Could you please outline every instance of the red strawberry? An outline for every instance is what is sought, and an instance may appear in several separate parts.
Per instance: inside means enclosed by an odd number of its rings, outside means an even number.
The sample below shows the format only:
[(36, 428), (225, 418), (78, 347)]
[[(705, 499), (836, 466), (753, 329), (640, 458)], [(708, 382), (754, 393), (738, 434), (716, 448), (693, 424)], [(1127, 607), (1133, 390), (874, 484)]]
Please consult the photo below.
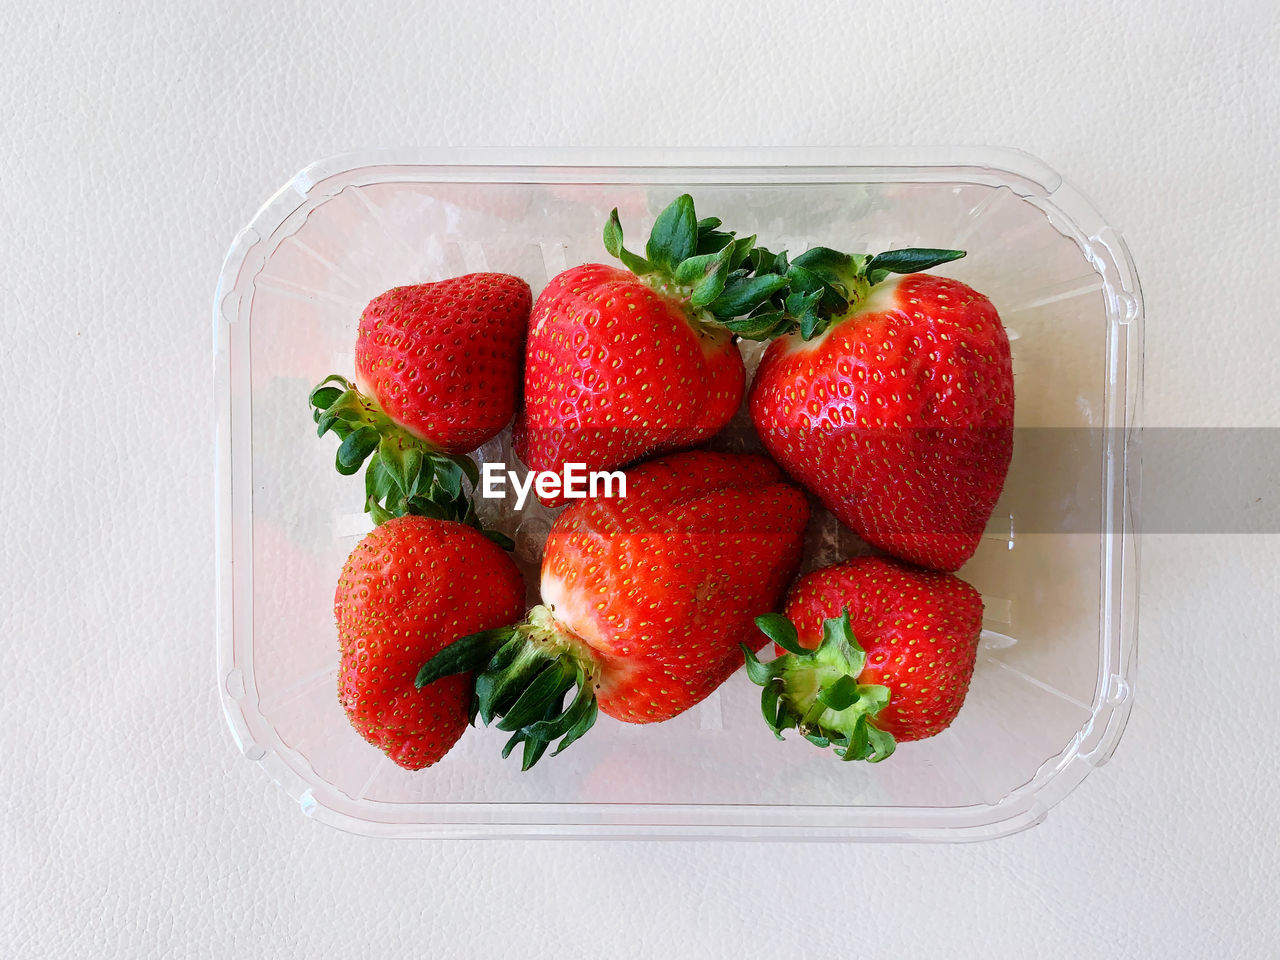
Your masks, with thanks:
[[(990, 300), (958, 281), (919, 273), (886, 280), (881, 258), (847, 258), (855, 264), (839, 280), (853, 302), (810, 341), (794, 333), (774, 341), (767, 349), (751, 389), (749, 410), (768, 452), (862, 539), (905, 560), (940, 570), (954, 571), (973, 555), (1003, 485), (1012, 454), (1014, 390), (1008, 337)], [(906, 258), (904, 270), (930, 261)]]
[[(752, 619), (775, 608), (798, 565), (808, 510), (802, 492), (780, 481), (780, 471), (763, 457), (692, 451), (645, 463), (627, 474), (626, 498), (582, 500), (562, 513), (550, 531), (542, 567), (542, 605), (534, 608), (524, 624), (464, 639), (424, 667), (420, 682), (460, 669), (483, 667), (476, 684), (481, 718), (503, 717), (498, 727), (515, 733), (507, 749), (524, 740), (525, 768), (539, 758), (549, 742), (561, 737), (560, 750), (587, 731), (599, 710), (628, 723), (667, 721), (698, 703), (742, 665), (741, 642), (764, 643)], [(563, 700), (575, 685), (578, 690), (566, 710)]]
[[(525, 375), (526, 403), (516, 427), (515, 450), (531, 469), (560, 472), (564, 462), (584, 463), (589, 470), (611, 469), (661, 450), (691, 446), (716, 434), (741, 404), (745, 382), (744, 367), (731, 333), (723, 327), (696, 327), (679, 301), (656, 290), (628, 271), (596, 263), (571, 268), (555, 277), (539, 297), (532, 312)], [(556, 497), (549, 504), (565, 502)]]
[(520, 373), (521, 350), (530, 310), (531, 292), (527, 283), (518, 277), (495, 273), (476, 273), (432, 283), (393, 288), (371, 301), (361, 316), (355, 352), (357, 386), (408, 432), (445, 453), (464, 453), (475, 449), (501, 431), (514, 414)]
[(339, 580), (334, 603), (340, 646), (339, 699), (356, 731), (405, 769), (419, 769), (439, 761), (460, 737), (468, 723), (472, 692), (472, 676), (461, 674), (444, 678), (420, 690), (413, 683), (422, 662), (459, 637), (513, 621), (523, 612), (525, 590), (521, 574), (504, 551), (472, 527), (448, 521), (408, 516), (390, 519), (366, 536), (349, 556)]
[[(616, 209), (605, 228), (605, 247), (629, 269), (592, 264), (571, 268), (552, 279), (533, 306), (526, 348), (524, 406), (514, 429), (515, 451), (533, 470), (561, 472), (566, 462), (583, 463), (588, 470), (613, 469), (657, 452), (693, 446), (719, 433), (741, 404), (745, 380), (744, 366), (733, 339), (749, 313), (787, 284), (785, 276), (751, 277), (747, 260), (755, 237), (733, 239), (714, 218), (697, 221), (692, 199), (684, 194), (658, 215), (643, 259), (624, 248)], [(551, 506), (565, 501), (561, 496), (543, 500)]]
[(793, 727), (819, 746), (833, 745), (844, 759), (880, 760), (892, 753), (896, 743), (936, 736), (952, 722), (964, 702), (974, 668), (983, 614), (982, 598), (976, 589), (954, 575), (915, 568), (894, 559), (866, 556), (814, 571), (799, 580), (790, 591), (784, 614), (763, 616), (756, 623), (776, 642), (779, 658), (765, 665), (749, 656), (747, 669), (752, 680), (765, 688), (762, 702), (765, 718), (780, 740), (782, 730)]
[[(372, 300), (361, 315), (355, 351), (356, 369), (355, 385), (338, 375), (327, 377), (309, 397), (321, 435), (332, 428), (341, 438), (336, 467), (344, 474), (355, 473), (371, 454), (388, 469), (386, 477), (371, 468), (366, 490), (366, 510), (381, 504), (392, 515), (405, 511), (396, 507), (417, 494), (435, 500), (456, 500), (462, 472), (473, 469), (461, 456), (499, 433), (514, 415), (531, 295), (528, 285), (518, 277), (494, 273), (475, 273), (442, 281), (394, 288)], [(410, 450), (427, 470), (411, 479), (402, 461)]]

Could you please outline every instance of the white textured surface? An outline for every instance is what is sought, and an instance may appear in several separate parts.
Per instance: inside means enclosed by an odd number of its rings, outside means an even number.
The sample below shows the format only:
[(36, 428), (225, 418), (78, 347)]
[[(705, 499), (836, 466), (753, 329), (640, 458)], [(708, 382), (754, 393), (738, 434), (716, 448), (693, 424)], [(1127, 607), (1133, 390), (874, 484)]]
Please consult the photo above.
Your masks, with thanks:
[(367, 841), (314, 824), (229, 743), (213, 687), (209, 296), (228, 239), (282, 180), (310, 160), (354, 147), (429, 144), (995, 143), (1023, 147), (1066, 174), (1127, 237), (1143, 279), (1148, 312), (1146, 422), (1157, 425), (1280, 425), (1280, 396), (1273, 388), (1276, 176), (1280, 99), (1272, 61), (1280, 33), (1271, 3), (1072, 3), (1055, 12), (1023, 2), (806, 3), (802, 20), (762, 2), (628, 5), (626, 18), (595, 3), (164, 4), (143, 3), (50, 3), (10, 9), (0, 44), (0, 295), (6, 416), (3, 697), (0, 701), (0, 946), (9, 957), (575, 956), (775, 956), (871, 942), (877, 955), (1023, 957), (1033, 941), (1042, 957), (1273, 956), (1280, 925), (1270, 891), (1280, 867), (1280, 773), (1269, 748), (1280, 721), (1280, 647), (1275, 643), (1280, 537), (1150, 536), (1144, 545), (1138, 702), (1117, 756), (1033, 830), (998, 842), (962, 847)]

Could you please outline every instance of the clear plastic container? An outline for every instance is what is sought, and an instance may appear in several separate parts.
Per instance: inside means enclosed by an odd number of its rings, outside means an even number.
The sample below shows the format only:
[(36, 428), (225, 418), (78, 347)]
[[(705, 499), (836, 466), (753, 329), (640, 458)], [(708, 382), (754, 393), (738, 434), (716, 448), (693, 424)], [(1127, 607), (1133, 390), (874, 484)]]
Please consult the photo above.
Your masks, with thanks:
[[(234, 240), (222, 271), (214, 305), (217, 393), (218, 687), (235, 742), (319, 821), (378, 836), (554, 836), (969, 840), (1005, 835), (1035, 823), (1114, 751), (1130, 709), (1136, 629), (1137, 410), (1140, 390), (1142, 301), (1133, 265), (1118, 234), (1057, 174), (1026, 154), (1006, 150), (797, 149), (635, 152), (498, 150), (354, 155), (313, 164), (292, 179)], [(587, 739), (526, 773), (498, 756), (505, 733), (472, 729), (440, 764), (415, 774), (401, 770), (352, 732), (337, 701), (333, 591), (337, 572), (370, 522), (358, 511), (359, 481), (333, 471), (334, 439), (317, 440), (305, 397), (327, 372), (352, 373), (355, 324), (366, 301), (391, 286), (487, 269), (520, 274), (537, 290), (565, 266), (608, 259), (600, 241), (603, 220), (616, 204), (630, 237), (643, 237), (659, 208), (686, 189), (705, 215), (794, 251), (816, 243), (868, 252), (913, 245), (963, 248), (969, 256), (939, 269), (991, 296), (1013, 340), (1018, 432), (1007, 486), (979, 551), (961, 572), (986, 598), (985, 633), (969, 697), (955, 724), (937, 738), (906, 745), (882, 765), (845, 763), (793, 736), (778, 744), (759, 716), (759, 692), (740, 671), (700, 706), (667, 723), (637, 728), (602, 717)], [(513, 537), (534, 598), (539, 552), (553, 513), (535, 505), (520, 513), (485, 500), (490, 519)], [(808, 568), (858, 551), (857, 540), (823, 513), (814, 520)], [(481, 459), (514, 462), (506, 434), (481, 450)], [(720, 446), (746, 448), (753, 440), (741, 416)], [(759, 349), (744, 344), (750, 372)]]

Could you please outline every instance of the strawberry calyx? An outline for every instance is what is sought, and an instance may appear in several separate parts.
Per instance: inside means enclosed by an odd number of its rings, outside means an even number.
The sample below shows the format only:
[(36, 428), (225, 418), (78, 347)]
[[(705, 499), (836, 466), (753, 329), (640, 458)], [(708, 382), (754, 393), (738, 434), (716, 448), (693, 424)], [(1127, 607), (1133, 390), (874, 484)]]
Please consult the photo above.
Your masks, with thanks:
[(555, 741), (560, 741), (551, 756), (558, 755), (592, 728), (598, 716), (596, 672), (583, 644), (556, 621), (548, 607), (540, 605), (531, 609), (524, 623), (464, 636), (441, 650), (421, 667), (414, 683), (419, 689), (448, 675), (476, 671), (471, 721), (478, 717), (488, 726), (498, 717), (497, 729), (513, 733), (501, 753), (505, 760), (518, 745), (523, 745), (521, 770), (529, 770)]
[(893, 274), (917, 273), (966, 256), (966, 251), (929, 248), (907, 248), (888, 251), (875, 255), (851, 254), (818, 245), (790, 259), (785, 251), (776, 254), (757, 246), (749, 254), (749, 267), (757, 277), (784, 276), (788, 283), (771, 294), (767, 304), (759, 305), (747, 321), (755, 321), (767, 335), (758, 339), (769, 339), (794, 332), (806, 341), (822, 334), (834, 320), (845, 315), (869, 295), (871, 288)]
[(474, 490), (480, 475), (474, 462), (468, 456), (447, 454), (404, 429), (382, 410), (378, 403), (341, 375), (333, 374), (321, 381), (308, 396), (319, 437), (330, 431), (340, 439), (334, 463), (339, 474), (354, 475), (365, 465), (365, 510), (379, 526), (392, 517), (415, 515), (460, 522), (473, 526), (507, 550), (515, 546), (504, 534), (482, 527), (471, 498), (463, 487), (464, 476)]
[(748, 677), (762, 688), (762, 713), (770, 728), (781, 741), (783, 731), (794, 728), (809, 741), (822, 748), (830, 746), (841, 759), (878, 762), (893, 754), (896, 744), (893, 735), (875, 726), (874, 719), (891, 700), (890, 688), (877, 684), (859, 684), (858, 679), (866, 663), (866, 653), (856, 640), (847, 608), (841, 616), (824, 620), (822, 640), (812, 651), (800, 645), (794, 624), (782, 614), (769, 614), (756, 618), (757, 627), (787, 652), (765, 664), (744, 644)]
[(965, 251), (930, 248), (902, 248), (874, 255), (848, 254), (826, 247), (814, 247), (791, 259), (785, 251), (775, 253), (756, 245), (756, 235), (739, 238), (715, 217), (698, 220), (692, 197), (683, 193), (657, 216), (642, 257), (626, 248), (616, 207), (611, 213), (602, 233), (606, 250), (653, 289), (683, 305), (694, 326), (723, 326), (741, 339), (765, 341), (796, 332), (806, 341), (819, 335), (869, 294), (871, 288), (891, 274), (916, 273), (965, 256)]
[(642, 257), (624, 247), (623, 232), (616, 207), (610, 214), (603, 231), (604, 247), (650, 287), (682, 304), (693, 323), (706, 326), (719, 325), (739, 334), (740, 321), (787, 287), (789, 280), (785, 275), (753, 276), (750, 260), (757, 236), (737, 237), (733, 231), (721, 230), (722, 220), (714, 217), (698, 219), (691, 195), (683, 194), (670, 203), (656, 218)]

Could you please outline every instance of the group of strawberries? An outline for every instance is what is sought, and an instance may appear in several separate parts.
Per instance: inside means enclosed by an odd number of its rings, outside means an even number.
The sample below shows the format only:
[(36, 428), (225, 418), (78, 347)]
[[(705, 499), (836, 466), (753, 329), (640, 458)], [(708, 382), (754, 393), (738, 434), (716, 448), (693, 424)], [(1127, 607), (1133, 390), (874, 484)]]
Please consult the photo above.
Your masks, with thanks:
[[(902, 249), (872, 257), (817, 247), (791, 259), (698, 218), (687, 194), (659, 214), (642, 256), (625, 248), (616, 209), (604, 228), (604, 246), (626, 269), (589, 263), (554, 276), (536, 300), (520, 278), (487, 272), (390, 290), (370, 302), (359, 322), (354, 383), (330, 376), (310, 394), (319, 431), (338, 435), (337, 468), (347, 475), (365, 468), (365, 507), (378, 526), (351, 552), (334, 597), (340, 646), (339, 698), (356, 730), (403, 767), (417, 770), (441, 759), (477, 716), (511, 734), (502, 756), (520, 746), (525, 770), (553, 744), (559, 753), (591, 728), (600, 711), (631, 724), (667, 720), (696, 705), (743, 665), (762, 690), (763, 717), (777, 736), (789, 728), (846, 759), (883, 760), (899, 742), (931, 736), (948, 727), (963, 703), (974, 666), (983, 608), (978, 591), (953, 574), (974, 552), (1004, 482), (1012, 451), (1013, 385), (1008, 338), (990, 301), (962, 283), (920, 272), (963, 255), (960, 251)], [(543, 551), (540, 604), (525, 612), (525, 588), (504, 536), (482, 528), (472, 501), (478, 471), (468, 455), (514, 418), (515, 453), (531, 470), (561, 472), (568, 462), (596, 471), (626, 467), (626, 496), (579, 499), (558, 514)], [(882, 555), (861, 556), (795, 579), (811, 502), (789, 476)], [(694, 449), (724, 428), (748, 391), (738, 339), (771, 340), (749, 391), (750, 418), (771, 458)], [(755, 655), (772, 639), (777, 657), (764, 663)]]

